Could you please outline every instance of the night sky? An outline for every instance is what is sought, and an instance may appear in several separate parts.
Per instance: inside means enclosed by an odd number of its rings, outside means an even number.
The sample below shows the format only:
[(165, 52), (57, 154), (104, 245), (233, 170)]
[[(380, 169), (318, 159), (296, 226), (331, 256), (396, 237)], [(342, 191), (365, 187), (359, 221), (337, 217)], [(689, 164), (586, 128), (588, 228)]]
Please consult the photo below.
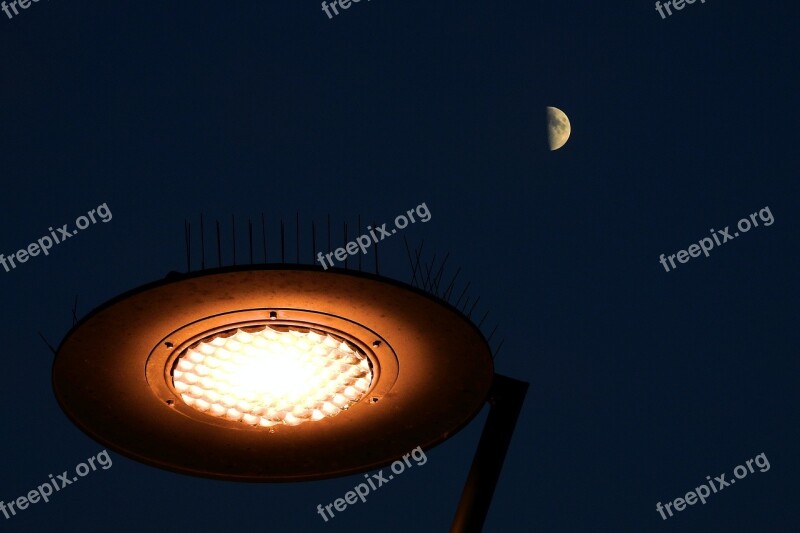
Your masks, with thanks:
[[(184, 221), (259, 219), (263, 212), (273, 238), (282, 219), (292, 228), (298, 212), (307, 237), (311, 222), (386, 222), (424, 202), (433, 216), (402, 231), (413, 247), (424, 243), (426, 256), (449, 254), (448, 276), (457, 270), (498, 329), (492, 345), (505, 338), (495, 370), (531, 384), (486, 523), (486, 532), (663, 531), (798, 531), (798, 316), (798, 121), (797, 5), (791, 2), (698, 1), (662, 19), (651, 2), (410, 2), (363, 0), (329, 20), (317, 2), (85, 2), (40, 0), (10, 19), (0, 11), (1, 253), (8, 257), (105, 202), (112, 216), (0, 275), (4, 314), (3, 431), (0, 447), (0, 499), (8, 503), (105, 449), (74, 426), (57, 405), (51, 383), (52, 353), (37, 332), (56, 348), (71, 327), (75, 296), (78, 319), (116, 295), (185, 268)], [(194, 478), (146, 466), (112, 452), (113, 467), (96, 471), (0, 523), (9, 531), (354, 531), (447, 532), (488, 410), (484, 410), (466, 429), (426, 453), (428, 458), (326, 523), (315, 510), (350, 491), (363, 476), (290, 484), (247, 484)], [(676, 498), (762, 453), (771, 464), (664, 520), (655, 508)], [(658, 261), (702, 240), (768, 207), (775, 223), (759, 226), (667, 272)], [(408, 281), (410, 270), (403, 241), (398, 235), (381, 244), (381, 275)], [(551, 153), (546, 147), (545, 106), (565, 110), (574, 129), (566, 146)]]

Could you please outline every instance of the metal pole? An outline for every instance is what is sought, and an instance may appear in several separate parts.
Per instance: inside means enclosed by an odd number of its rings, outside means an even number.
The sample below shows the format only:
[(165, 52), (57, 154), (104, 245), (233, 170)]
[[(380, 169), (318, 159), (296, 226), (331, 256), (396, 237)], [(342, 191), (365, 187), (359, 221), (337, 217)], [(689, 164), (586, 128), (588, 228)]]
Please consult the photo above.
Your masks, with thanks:
[(470, 471), (467, 478), (451, 529), (451, 533), (480, 533), (483, 527), (508, 448), (526, 395), (529, 383), (494, 373), (493, 381), (488, 400), (491, 406)]

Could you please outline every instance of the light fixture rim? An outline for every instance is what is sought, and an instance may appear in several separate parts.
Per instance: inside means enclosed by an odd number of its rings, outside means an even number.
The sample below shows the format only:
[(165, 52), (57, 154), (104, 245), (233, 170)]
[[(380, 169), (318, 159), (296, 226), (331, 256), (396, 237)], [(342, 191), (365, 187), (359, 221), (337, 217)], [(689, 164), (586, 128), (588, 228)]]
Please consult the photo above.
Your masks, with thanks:
[[(203, 327), (201, 323), (222, 320), (223, 316), (211, 316), (197, 323), (187, 325), (167, 335), (154, 346), (145, 363), (145, 370), (150, 388), (159, 399), (181, 414), (198, 422), (233, 430), (275, 432), (275, 428), (256, 427), (203, 413), (185, 404), (175, 387), (170, 373), (179, 358), (192, 346), (222, 332), (263, 325), (267, 327), (280, 326), (294, 326), (322, 332), (353, 345), (368, 359), (372, 373), (370, 387), (353, 405), (369, 399), (370, 403), (377, 403), (390, 389), (397, 377), (397, 356), (389, 343), (374, 332), (362, 328), (364, 333), (370, 332), (369, 337), (379, 341), (382, 348), (378, 353), (359, 337), (351, 333), (327, 324), (309, 321), (313, 315), (318, 315), (312, 311), (283, 308), (264, 308), (260, 309), (246, 309), (226, 314), (225, 318), (234, 322), (220, 322), (208, 330), (201, 332), (193, 331)], [(239, 315), (262, 314), (269, 317), (272, 312), (280, 313), (280, 318), (244, 318)], [(342, 317), (327, 317), (334, 323)], [(351, 323), (350, 328), (359, 329), (360, 325)], [(188, 329), (188, 333), (181, 332)]]

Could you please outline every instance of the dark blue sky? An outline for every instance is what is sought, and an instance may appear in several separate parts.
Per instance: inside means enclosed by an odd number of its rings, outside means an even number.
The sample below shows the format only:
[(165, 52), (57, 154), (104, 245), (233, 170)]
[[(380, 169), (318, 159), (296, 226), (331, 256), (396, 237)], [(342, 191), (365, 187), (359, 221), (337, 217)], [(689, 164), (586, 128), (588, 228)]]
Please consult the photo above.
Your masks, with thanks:
[[(389, 220), (425, 201), (433, 218), (409, 228), (405, 236), (459, 265), (506, 338), (496, 371), (531, 382), (527, 399), (486, 524), (486, 531), (789, 531), (797, 528), (798, 364), (798, 114), (797, 6), (790, 2), (698, 1), (662, 21), (651, 2), (443, 3), (364, 0), (330, 21), (315, 2), (162, 3), (42, 1), (10, 20), (0, 11), (0, 173), (2, 177), (0, 251), (7, 256), (105, 202), (114, 216), (0, 276), (4, 307), (5, 356), (0, 498), (7, 503), (104, 449), (68, 422), (55, 401), (50, 382), (52, 356), (36, 331), (56, 346), (70, 328), (73, 298), (79, 294), (78, 316), (118, 294), (184, 268), (183, 219), (266, 216), (272, 226), (299, 213), (303, 221)], [(314, 510), (349, 491), (362, 476), (299, 484), (253, 485), (197, 479), (150, 468), (113, 453), (113, 467), (98, 471), (7, 520), (0, 514), (1, 528), (20, 531), (235, 531), (355, 531), (367, 524), (382, 531), (448, 531), (486, 413), (461, 433), (428, 452), (428, 463), (408, 471), (326, 524)], [(663, 521), (656, 507), (762, 453), (772, 466)], [(657, 261), (769, 205), (775, 219), (667, 273)], [(544, 107), (556, 106), (568, 113), (574, 130), (567, 146), (551, 154), (545, 147)], [(408, 267), (401, 239), (382, 248), (381, 273), (407, 280)]]

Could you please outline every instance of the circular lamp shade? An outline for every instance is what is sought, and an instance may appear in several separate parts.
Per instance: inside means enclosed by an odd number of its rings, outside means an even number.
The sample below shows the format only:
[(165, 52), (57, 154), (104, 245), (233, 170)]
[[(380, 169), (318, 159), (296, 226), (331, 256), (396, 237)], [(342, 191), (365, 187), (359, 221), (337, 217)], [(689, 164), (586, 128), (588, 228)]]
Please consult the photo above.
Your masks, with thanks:
[(464, 315), (440, 299), (408, 285), (367, 273), (311, 267), (266, 265), (218, 269), (177, 276), (135, 289), (99, 307), (78, 323), (58, 348), (53, 368), (53, 387), (60, 406), (79, 428), (109, 448), (141, 462), (186, 474), (240, 481), (299, 481), (347, 475), (382, 467), (417, 446), (428, 448), (441, 442), (468, 423), (484, 405), (492, 381), (493, 369), (490, 349), (481, 332)]

